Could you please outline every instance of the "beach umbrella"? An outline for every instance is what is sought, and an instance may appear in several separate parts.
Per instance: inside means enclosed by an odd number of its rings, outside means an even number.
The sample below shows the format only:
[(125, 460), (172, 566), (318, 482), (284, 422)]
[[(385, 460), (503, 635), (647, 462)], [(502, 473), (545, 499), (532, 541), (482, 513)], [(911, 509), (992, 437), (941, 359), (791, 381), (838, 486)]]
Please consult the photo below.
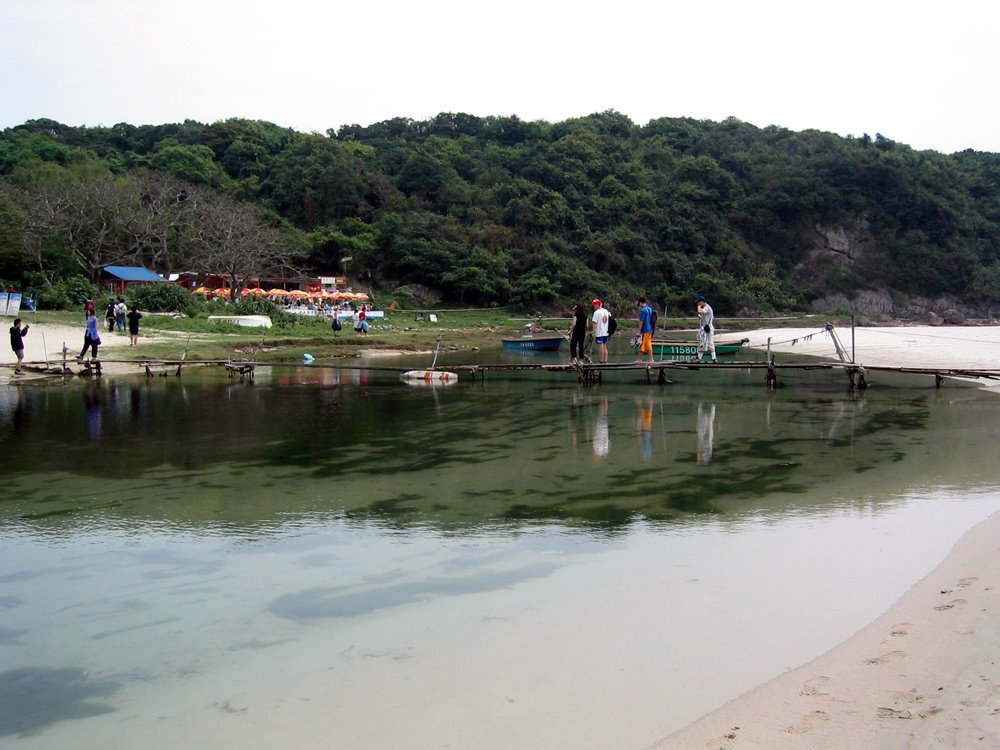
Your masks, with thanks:
[(303, 290), (297, 289), (288, 292), (288, 296), (295, 298), (302, 299), (310, 297), (309, 293)]
[(257, 296), (266, 296), (268, 293), (263, 289), (259, 287), (249, 288), (250, 289), (245, 290), (245, 293), (250, 295)]
[(276, 289), (267, 290), (266, 294), (270, 296), (276, 296), (281, 297), (289, 295), (289, 292), (283, 289), (274, 288)]
[(201, 286), (192, 291), (193, 294), (207, 296), (210, 292), (210, 290), (203, 286)]
[(216, 296), (223, 297), (230, 297), (231, 293), (230, 289), (221, 287), (211, 291), (211, 293)]

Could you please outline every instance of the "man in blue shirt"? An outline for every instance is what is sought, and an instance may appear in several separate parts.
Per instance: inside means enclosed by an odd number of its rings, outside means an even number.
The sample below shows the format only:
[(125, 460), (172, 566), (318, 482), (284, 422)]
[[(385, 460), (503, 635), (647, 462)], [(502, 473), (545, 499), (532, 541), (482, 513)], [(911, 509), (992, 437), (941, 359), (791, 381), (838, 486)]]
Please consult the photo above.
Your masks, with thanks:
[(641, 342), (638, 350), (639, 356), (639, 363), (643, 361), (644, 354), (649, 354), (649, 362), (654, 362), (652, 343), (652, 337), (654, 329), (654, 312), (651, 306), (647, 302), (645, 297), (640, 297), (638, 301), (639, 311), (639, 321), (636, 335), (640, 336)]

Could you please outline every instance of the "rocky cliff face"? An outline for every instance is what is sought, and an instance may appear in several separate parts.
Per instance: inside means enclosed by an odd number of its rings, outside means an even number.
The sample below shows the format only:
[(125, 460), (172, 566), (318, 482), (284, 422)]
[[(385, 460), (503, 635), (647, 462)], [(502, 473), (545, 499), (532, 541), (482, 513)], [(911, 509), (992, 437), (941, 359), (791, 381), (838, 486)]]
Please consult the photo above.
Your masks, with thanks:
[[(990, 319), (1000, 315), (1000, 310), (971, 304), (949, 296), (937, 298), (910, 297), (887, 289), (872, 289), (857, 291), (852, 297), (838, 292), (816, 300), (811, 304), (814, 313), (828, 313), (838, 311), (850, 311), (864, 318), (876, 321), (900, 318), (925, 321), (935, 325), (951, 324), (960, 325), (971, 319)], [(853, 222), (835, 226), (814, 225), (815, 241), (793, 273), (796, 280), (805, 283), (821, 281), (839, 268), (851, 267), (874, 249), (874, 241), (868, 231), (870, 222), (863, 216), (857, 216)]]
[(839, 267), (852, 266), (873, 248), (874, 243), (868, 233), (869, 223), (865, 217), (859, 215), (854, 221), (846, 225), (832, 226), (815, 225), (813, 245), (793, 271), (793, 279), (806, 283), (820, 280)]

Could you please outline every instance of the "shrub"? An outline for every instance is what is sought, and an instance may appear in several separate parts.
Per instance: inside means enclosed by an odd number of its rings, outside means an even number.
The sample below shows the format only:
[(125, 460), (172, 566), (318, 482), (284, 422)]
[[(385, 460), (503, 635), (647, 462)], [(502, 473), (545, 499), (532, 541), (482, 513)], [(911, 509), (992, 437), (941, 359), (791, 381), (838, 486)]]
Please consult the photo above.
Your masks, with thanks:
[(133, 287), (127, 294), (127, 303), (130, 307), (134, 305), (144, 310), (155, 312), (177, 312), (186, 310), (193, 302), (193, 296), (191, 292), (176, 284), (170, 283), (152, 283)]
[(86, 278), (76, 274), (54, 285), (46, 285), (38, 288), (36, 298), (36, 306), (40, 309), (63, 309), (82, 308), (88, 298), (97, 302), (98, 294), (98, 288)]

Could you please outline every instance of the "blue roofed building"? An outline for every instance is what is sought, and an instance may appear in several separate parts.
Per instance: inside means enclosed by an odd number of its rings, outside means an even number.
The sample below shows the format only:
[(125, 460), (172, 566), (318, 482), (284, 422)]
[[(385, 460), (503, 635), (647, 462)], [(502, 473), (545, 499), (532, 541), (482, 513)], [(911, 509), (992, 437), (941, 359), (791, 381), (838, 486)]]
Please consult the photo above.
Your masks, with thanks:
[(101, 286), (108, 288), (114, 294), (124, 296), (128, 286), (147, 283), (167, 283), (164, 278), (152, 271), (143, 267), (119, 266), (107, 266), (102, 268), (100, 275)]

